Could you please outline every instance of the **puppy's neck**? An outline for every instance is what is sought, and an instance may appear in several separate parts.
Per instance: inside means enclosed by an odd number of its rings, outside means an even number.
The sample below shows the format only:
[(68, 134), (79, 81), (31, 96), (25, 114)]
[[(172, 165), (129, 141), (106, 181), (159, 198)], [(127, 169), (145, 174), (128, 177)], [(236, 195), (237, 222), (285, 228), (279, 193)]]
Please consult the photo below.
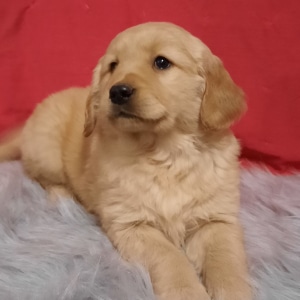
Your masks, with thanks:
[(161, 134), (146, 132), (142, 133), (122, 133), (112, 136), (106, 136), (107, 140), (108, 141), (101, 145), (110, 153), (116, 152), (116, 155), (121, 156), (119, 155), (130, 157), (167, 157), (175, 159), (182, 155), (186, 155), (192, 151), (194, 154), (199, 151), (199, 137), (194, 135), (177, 132), (172, 132)]

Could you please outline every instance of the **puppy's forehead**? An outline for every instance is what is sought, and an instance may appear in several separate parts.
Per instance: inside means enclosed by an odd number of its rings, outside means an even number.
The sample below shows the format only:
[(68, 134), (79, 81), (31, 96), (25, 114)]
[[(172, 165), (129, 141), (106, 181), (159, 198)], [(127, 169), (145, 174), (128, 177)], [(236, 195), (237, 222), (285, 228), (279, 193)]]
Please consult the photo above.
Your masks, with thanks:
[(148, 52), (158, 52), (164, 49), (171, 49), (186, 52), (192, 54), (203, 51), (207, 48), (201, 41), (182, 28), (171, 23), (155, 22), (146, 23), (132, 27), (122, 32), (115, 37), (110, 44), (106, 52), (115, 53), (124, 53), (130, 51), (132, 52), (144, 50)]

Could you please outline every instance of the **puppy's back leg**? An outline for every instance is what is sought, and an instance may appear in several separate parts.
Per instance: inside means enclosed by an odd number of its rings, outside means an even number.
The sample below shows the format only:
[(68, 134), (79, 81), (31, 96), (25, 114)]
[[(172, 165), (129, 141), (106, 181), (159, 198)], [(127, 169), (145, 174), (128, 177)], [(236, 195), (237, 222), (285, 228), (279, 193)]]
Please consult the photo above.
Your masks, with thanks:
[(42, 186), (48, 190), (52, 186), (66, 186), (66, 177), (64, 171), (62, 151), (66, 138), (65, 133), (66, 123), (68, 118), (66, 105), (60, 106), (55, 99), (48, 99), (39, 105), (27, 122), (23, 130), (21, 146), (22, 160), (25, 169), (30, 176), (39, 182)]

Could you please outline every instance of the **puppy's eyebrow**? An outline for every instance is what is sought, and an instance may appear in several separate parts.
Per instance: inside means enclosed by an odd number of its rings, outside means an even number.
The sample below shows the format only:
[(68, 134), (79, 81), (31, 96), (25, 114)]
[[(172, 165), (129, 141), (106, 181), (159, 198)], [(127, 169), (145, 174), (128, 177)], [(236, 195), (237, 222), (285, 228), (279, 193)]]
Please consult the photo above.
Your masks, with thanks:
[(102, 62), (103, 63), (103, 67), (102, 69), (103, 73), (108, 73), (110, 69), (110, 64), (113, 62), (117, 62), (119, 61), (117, 57), (115, 55), (111, 54), (105, 54), (104, 58)]
[(106, 54), (104, 60), (105, 63), (117, 62), (118, 60), (117, 56), (112, 54)]

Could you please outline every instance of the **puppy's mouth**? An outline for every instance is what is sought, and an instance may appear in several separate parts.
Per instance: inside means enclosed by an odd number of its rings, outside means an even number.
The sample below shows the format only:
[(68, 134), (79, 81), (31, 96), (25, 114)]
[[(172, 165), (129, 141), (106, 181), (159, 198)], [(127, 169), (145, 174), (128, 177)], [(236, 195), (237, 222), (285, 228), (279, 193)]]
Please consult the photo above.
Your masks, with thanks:
[(143, 121), (146, 120), (132, 113), (125, 111), (121, 110), (120, 112), (115, 115), (115, 117), (119, 118), (132, 119), (138, 119)]
[(119, 119), (137, 121), (152, 123), (158, 122), (165, 117), (155, 118), (148, 118), (142, 117), (135, 113), (127, 110), (127, 109), (122, 108), (120, 109), (112, 109), (110, 116), (111, 119)]

